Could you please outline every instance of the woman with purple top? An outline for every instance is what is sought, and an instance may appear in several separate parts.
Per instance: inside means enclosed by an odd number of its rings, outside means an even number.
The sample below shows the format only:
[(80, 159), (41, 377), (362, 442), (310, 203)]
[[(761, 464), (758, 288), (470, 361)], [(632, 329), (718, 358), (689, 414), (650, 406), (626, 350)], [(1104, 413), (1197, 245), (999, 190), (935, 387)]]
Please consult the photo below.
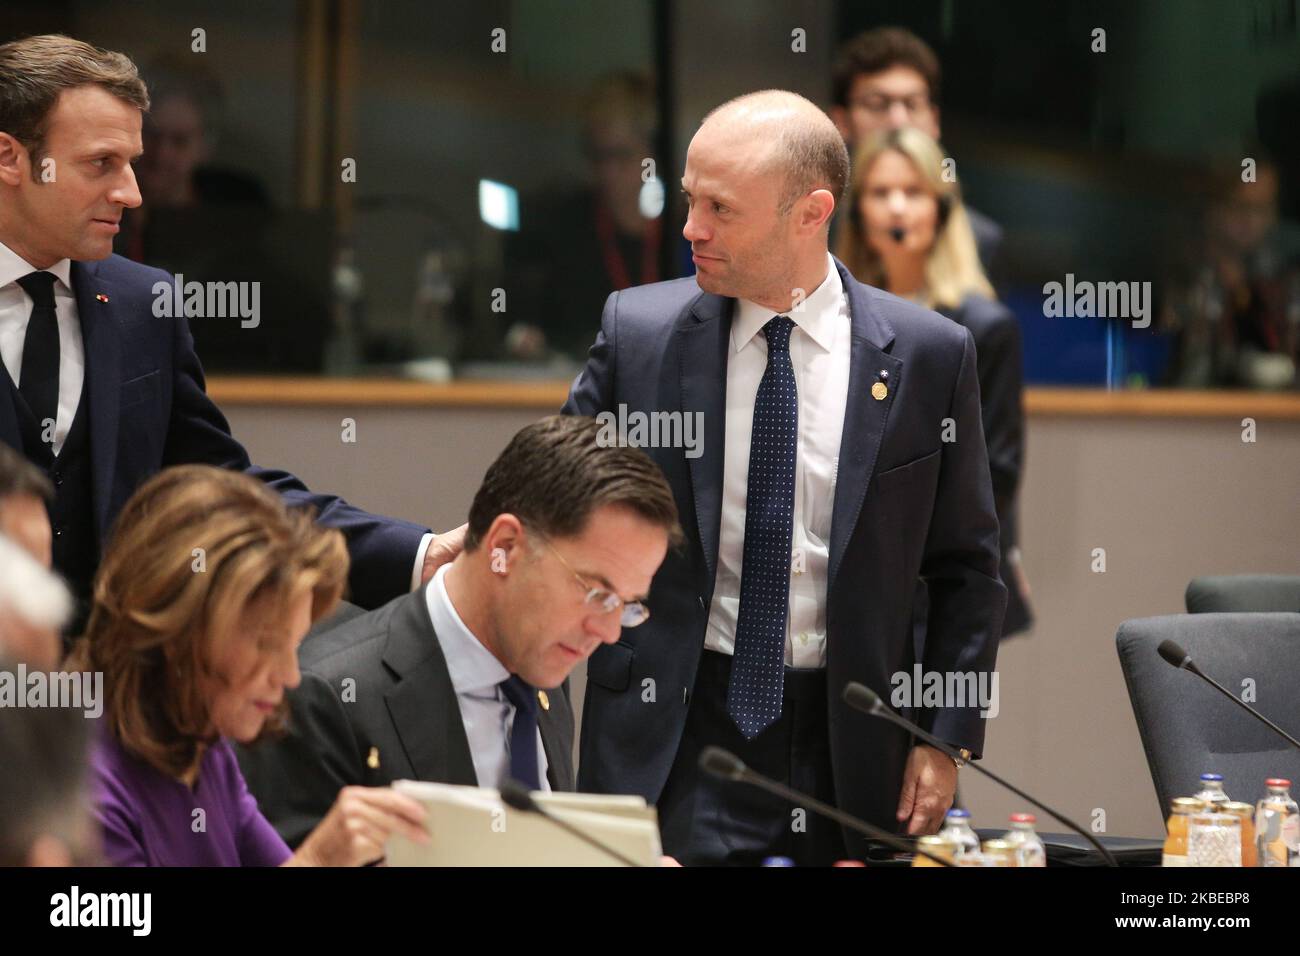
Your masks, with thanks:
[(385, 788), (346, 787), (327, 816), (294, 853), (260, 813), (238, 767), (230, 742), (249, 743), (284, 726), (286, 691), (298, 685), (297, 648), (312, 624), (335, 608), (347, 578), (348, 556), (341, 533), (316, 526), (308, 513), (290, 510), (259, 482), (235, 472), (202, 465), (167, 469), (140, 488), (122, 512), (97, 577), (88, 631), (72, 653), (73, 667), (104, 674), (104, 710), (92, 759), (95, 816), (101, 825), (106, 859), (114, 865), (213, 866), (358, 865), (380, 860), (388, 835), (398, 831), (424, 843), (423, 810), (419, 803)]

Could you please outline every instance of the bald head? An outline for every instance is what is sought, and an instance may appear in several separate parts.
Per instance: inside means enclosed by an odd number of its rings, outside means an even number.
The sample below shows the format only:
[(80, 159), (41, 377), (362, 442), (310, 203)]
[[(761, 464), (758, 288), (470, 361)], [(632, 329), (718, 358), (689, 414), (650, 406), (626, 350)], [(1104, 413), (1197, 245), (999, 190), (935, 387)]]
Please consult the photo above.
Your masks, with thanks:
[(697, 136), (728, 144), (742, 151), (760, 168), (779, 171), (783, 181), (778, 208), (784, 216), (801, 196), (818, 189), (828, 190), (838, 205), (847, 183), (850, 159), (843, 138), (830, 118), (812, 102), (792, 91), (766, 90), (740, 96), (717, 107), (705, 117)]

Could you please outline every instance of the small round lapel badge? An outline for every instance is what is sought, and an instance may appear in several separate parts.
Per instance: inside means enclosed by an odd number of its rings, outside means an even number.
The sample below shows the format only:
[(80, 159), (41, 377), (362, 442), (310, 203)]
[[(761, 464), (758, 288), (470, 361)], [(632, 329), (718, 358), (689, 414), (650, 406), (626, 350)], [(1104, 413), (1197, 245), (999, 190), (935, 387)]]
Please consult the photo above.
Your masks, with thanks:
[(549, 711), (550, 705), (549, 697), (545, 691), (539, 689), (537, 692), (538, 700), (543, 710)]
[(369, 750), (366, 762), (367, 766), (371, 769), (378, 769), (380, 765), (379, 754), (377, 747), (372, 746)]
[(887, 386), (882, 382), (875, 382), (871, 388), (871, 394), (874, 399), (878, 401), (885, 399), (888, 393)]
[(102, 293), (98, 293), (95, 297), (97, 301), (104, 303), (108, 303), (110, 301), (108, 296)]

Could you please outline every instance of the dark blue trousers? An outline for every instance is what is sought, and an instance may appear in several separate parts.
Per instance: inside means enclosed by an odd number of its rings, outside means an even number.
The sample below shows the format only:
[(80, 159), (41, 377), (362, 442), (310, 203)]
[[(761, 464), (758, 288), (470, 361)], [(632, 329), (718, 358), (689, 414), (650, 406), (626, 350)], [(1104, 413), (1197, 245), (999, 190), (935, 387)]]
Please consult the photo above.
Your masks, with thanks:
[(725, 709), (732, 658), (728, 655), (703, 650), (682, 740), (658, 807), (665, 852), (687, 865), (756, 865), (770, 855), (790, 856), (799, 865), (827, 866), (847, 855), (840, 827), (810, 811), (747, 784), (720, 780), (698, 769), (699, 753), (712, 744), (734, 753), (752, 769), (834, 806), (835, 798), (829, 747), (826, 678), (824, 669), (785, 669), (782, 717), (753, 739), (746, 741)]

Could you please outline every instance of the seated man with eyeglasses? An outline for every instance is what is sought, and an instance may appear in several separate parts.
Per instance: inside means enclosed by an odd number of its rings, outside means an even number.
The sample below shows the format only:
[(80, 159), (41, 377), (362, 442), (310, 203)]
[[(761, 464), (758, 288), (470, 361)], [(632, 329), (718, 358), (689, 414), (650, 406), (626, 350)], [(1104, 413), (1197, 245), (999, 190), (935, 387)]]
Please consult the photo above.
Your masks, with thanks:
[(553, 416), (522, 429), (488, 470), (471, 507), (463, 552), (418, 591), (305, 639), (298, 654), (303, 681), (292, 693), (288, 733), (240, 752), (240, 765), (264, 815), (292, 848), (324, 817), (343, 785), (384, 786), (399, 778), (494, 787), (508, 776), (534, 789), (572, 790), (574, 721), (566, 683), (570, 671), (602, 644), (617, 642), (623, 627), (636, 627), (650, 616), (644, 599), (669, 546), (681, 538), (673, 495), (661, 472), (643, 451), (600, 442), (601, 428), (593, 419)]

